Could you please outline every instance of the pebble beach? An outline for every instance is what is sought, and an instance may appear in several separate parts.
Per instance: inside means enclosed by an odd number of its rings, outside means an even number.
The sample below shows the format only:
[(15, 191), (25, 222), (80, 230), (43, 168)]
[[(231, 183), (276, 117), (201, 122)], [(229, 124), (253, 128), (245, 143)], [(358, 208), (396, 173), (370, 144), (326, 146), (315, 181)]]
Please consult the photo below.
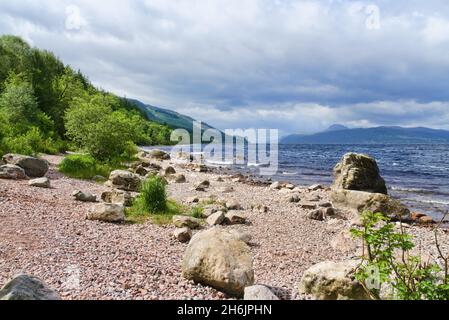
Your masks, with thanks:
[[(57, 164), (62, 160), (62, 156), (44, 156), (51, 165), (47, 175), (53, 186), (49, 189), (31, 187), (26, 180), (0, 180), (0, 286), (16, 275), (22, 273), (31, 274), (40, 278), (67, 300), (106, 299), (122, 300), (209, 299), (233, 299), (225, 294), (210, 287), (185, 280), (181, 274), (181, 265), (187, 245), (173, 238), (174, 225), (156, 225), (149, 221), (137, 224), (128, 223), (116, 224), (86, 220), (85, 216), (92, 204), (74, 201), (72, 194), (74, 190), (82, 190), (99, 195), (109, 188), (96, 182), (68, 178), (57, 171)], [(211, 198), (221, 201), (236, 201), (241, 205), (247, 220), (246, 224), (226, 227), (236, 229), (251, 236), (249, 243), (253, 259), (255, 283), (268, 286), (282, 299), (311, 299), (298, 293), (297, 285), (306, 269), (322, 261), (340, 261), (356, 257), (361, 251), (361, 244), (350, 237), (349, 232), (358, 217), (350, 210), (338, 210), (334, 217), (320, 221), (309, 219), (307, 215), (313, 206), (318, 208), (331, 202), (329, 187), (323, 186), (310, 188), (301, 187), (274, 189), (264, 184), (250, 183), (225, 172), (196, 172), (169, 160), (159, 162), (162, 167), (172, 166), (186, 177), (186, 183), (170, 183), (168, 187), (169, 198), (186, 205), (195, 205), (190, 202), (193, 197), (204, 199)], [(437, 256), (433, 228), (413, 225), (406, 228), (418, 241), (420, 250), (431, 259)], [(442, 249), (449, 251), (449, 236), (442, 229), (440, 239)], [(205, 191), (195, 191), (195, 185), (205, 180), (210, 181), (210, 187)], [(288, 200), (293, 194), (298, 195), (299, 201), (292, 202)]]

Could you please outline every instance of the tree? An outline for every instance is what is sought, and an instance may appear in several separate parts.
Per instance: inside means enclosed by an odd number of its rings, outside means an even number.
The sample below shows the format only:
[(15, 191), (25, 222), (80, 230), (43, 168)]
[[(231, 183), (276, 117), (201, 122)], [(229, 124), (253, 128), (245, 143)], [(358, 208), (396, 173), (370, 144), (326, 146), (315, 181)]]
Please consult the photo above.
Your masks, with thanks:
[(20, 134), (26, 132), (28, 127), (38, 122), (38, 115), (39, 111), (33, 88), (31, 84), (26, 77), (21, 74), (20, 75), (10, 74), (6, 81), (4, 90), (0, 97), (0, 112), (2, 112), (6, 121), (11, 127), (12, 134)]
[(131, 125), (131, 121), (124, 112), (118, 111), (113, 111), (112, 105), (116, 99), (108, 95), (97, 94), (87, 99), (75, 99), (72, 105), (65, 115), (65, 124), (67, 131), (67, 135), (81, 148), (85, 150), (98, 160), (103, 161), (110, 161), (119, 158), (134, 148), (134, 142), (138, 136), (135, 128)]

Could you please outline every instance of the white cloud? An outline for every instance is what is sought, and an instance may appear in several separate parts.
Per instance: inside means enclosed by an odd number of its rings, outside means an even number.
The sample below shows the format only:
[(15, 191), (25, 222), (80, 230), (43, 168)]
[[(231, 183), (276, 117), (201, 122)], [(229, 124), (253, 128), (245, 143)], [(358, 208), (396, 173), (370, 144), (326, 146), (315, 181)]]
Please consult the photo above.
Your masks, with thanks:
[[(51, 0), (0, 2), (0, 32), (20, 35), (35, 45), (53, 51), (66, 62), (85, 73), (97, 85), (121, 95), (138, 98), (148, 103), (169, 107), (197, 117), (219, 127), (278, 127), (287, 132), (319, 130), (334, 122), (366, 126), (381, 124), (447, 126), (441, 119), (447, 121), (449, 94), (447, 87), (449, 77), (449, 3), (443, 0), (419, 1), (333, 1), (207, 0), (96, 1), (78, 0), (49, 1)], [(379, 6), (380, 29), (371, 29), (366, 26), (371, 11), (366, 11), (367, 5)]]

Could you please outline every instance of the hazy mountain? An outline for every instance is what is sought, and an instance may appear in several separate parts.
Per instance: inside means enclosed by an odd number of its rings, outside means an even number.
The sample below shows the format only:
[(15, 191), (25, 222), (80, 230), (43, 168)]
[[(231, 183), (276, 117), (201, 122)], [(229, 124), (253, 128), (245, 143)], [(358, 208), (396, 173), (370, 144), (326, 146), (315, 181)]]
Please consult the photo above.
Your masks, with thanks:
[(331, 131), (336, 131), (345, 130), (349, 129), (349, 128), (343, 125), (339, 124), (333, 124), (335, 125), (331, 125), (326, 131), (330, 132)]
[(340, 125), (334, 126), (323, 132), (310, 135), (290, 135), (281, 139), (281, 143), (288, 144), (416, 144), (449, 143), (449, 131), (419, 127), (415, 128), (391, 127), (357, 128), (350, 129)]

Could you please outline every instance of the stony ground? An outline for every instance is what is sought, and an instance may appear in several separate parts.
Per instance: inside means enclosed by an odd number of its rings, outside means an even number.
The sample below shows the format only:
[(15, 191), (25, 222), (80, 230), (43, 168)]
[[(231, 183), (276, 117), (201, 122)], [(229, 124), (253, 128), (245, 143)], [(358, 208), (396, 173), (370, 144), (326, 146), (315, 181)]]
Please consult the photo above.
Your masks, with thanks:
[[(173, 227), (153, 225), (150, 221), (143, 224), (109, 224), (85, 220), (85, 214), (92, 205), (73, 201), (71, 191), (78, 190), (88, 191), (99, 195), (107, 188), (93, 182), (69, 179), (57, 172), (55, 165), (61, 157), (46, 157), (53, 164), (47, 176), (52, 180), (52, 190), (29, 187), (27, 181), (16, 181), (0, 180), (0, 285), (18, 273), (28, 273), (39, 277), (59, 292), (64, 299), (226, 299), (225, 295), (213, 289), (186, 281), (181, 276), (181, 262), (186, 246), (172, 238)], [(334, 218), (323, 222), (306, 219), (307, 210), (300, 205), (313, 199), (317, 203), (329, 201), (329, 194), (326, 190), (308, 191), (305, 187), (300, 191), (301, 203), (290, 203), (284, 199), (288, 194), (261, 186), (253, 186), (233, 181), (229, 176), (223, 175), (225, 181), (217, 182), (218, 174), (189, 172), (175, 165), (177, 171), (186, 174), (187, 184), (169, 184), (169, 194), (172, 199), (182, 202), (193, 196), (204, 198), (214, 195), (220, 200), (237, 200), (244, 208), (249, 222), (243, 226), (228, 228), (241, 228), (252, 236), (251, 247), (254, 257), (255, 282), (271, 286), (285, 299), (297, 299), (304, 298), (297, 294), (296, 285), (305, 270), (314, 264), (326, 260), (338, 261), (355, 256), (360, 249), (348, 235), (353, 216), (344, 211)], [(426, 252), (435, 255), (433, 247), (433, 232), (429, 229), (411, 227), (411, 231), (420, 239), (420, 247)], [(211, 188), (206, 192), (193, 191), (193, 186), (205, 179), (211, 180)], [(265, 213), (251, 209), (252, 205), (265, 205), (270, 209)], [(449, 239), (446, 233), (442, 233), (442, 249), (448, 249)], [(234, 192), (222, 193), (224, 186), (233, 186)]]

